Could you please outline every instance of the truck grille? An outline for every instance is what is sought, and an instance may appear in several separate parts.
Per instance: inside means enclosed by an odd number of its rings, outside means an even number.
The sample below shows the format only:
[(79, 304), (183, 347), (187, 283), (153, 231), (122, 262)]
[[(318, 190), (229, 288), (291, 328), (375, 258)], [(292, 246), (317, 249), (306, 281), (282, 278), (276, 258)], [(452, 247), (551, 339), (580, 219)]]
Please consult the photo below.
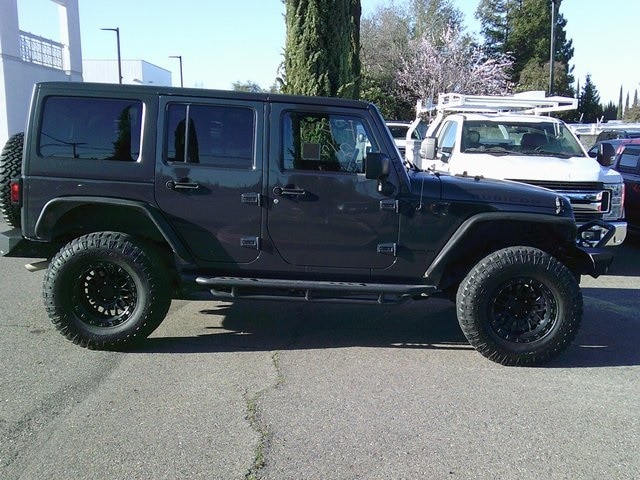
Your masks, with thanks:
[(611, 210), (611, 191), (604, 188), (603, 182), (576, 182), (554, 181), (526, 180), (513, 180), (550, 189), (568, 198), (571, 202), (577, 223), (581, 223), (603, 218), (603, 215), (607, 213)]

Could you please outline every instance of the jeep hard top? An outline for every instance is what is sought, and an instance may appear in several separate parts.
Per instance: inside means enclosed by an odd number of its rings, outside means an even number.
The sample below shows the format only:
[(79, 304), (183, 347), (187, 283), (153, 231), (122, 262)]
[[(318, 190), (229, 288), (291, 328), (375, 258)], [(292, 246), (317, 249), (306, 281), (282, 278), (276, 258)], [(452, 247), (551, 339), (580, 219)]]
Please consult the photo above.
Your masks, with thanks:
[(611, 253), (576, 245), (577, 229), (570, 201), (554, 192), (525, 184), (420, 171), (403, 163), (381, 115), (372, 104), (351, 100), (158, 87), (77, 83), (40, 83), (35, 86), (26, 132), (11, 136), (0, 156), (0, 208), (12, 229), (0, 235), (2, 255), (44, 259), (29, 264), (30, 269), (46, 268), (43, 286), (44, 305), (54, 326), (71, 341), (88, 348), (124, 348), (148, 336), (164, 319), (172, 298), (206, 300), (276, 299), (282, 301), (325, 301), (387, 304), (443, 296), (456, 301), (459, 324), (472, 346), (490, 359), (508, 365), (542, 363), (564, 349), (575, 335), (582, 317), (582, 298), (578, 283), (581, 274), (604, 274), (611, 260)]

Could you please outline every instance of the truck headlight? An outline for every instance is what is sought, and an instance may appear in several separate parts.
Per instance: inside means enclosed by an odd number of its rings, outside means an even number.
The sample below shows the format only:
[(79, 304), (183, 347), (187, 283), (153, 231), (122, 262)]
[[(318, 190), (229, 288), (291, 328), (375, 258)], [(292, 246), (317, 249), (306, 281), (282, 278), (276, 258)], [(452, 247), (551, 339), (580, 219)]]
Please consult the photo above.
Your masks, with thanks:
[(604, 184), (605, 188), (611, 192), (611, 196), (610, 211), (608, 214), (604, 215), (604, 219), (609, 220), (616, 220), (622, 218), (624, 215), (624, 203), (625, 187), (623, 182), (619, 183)]

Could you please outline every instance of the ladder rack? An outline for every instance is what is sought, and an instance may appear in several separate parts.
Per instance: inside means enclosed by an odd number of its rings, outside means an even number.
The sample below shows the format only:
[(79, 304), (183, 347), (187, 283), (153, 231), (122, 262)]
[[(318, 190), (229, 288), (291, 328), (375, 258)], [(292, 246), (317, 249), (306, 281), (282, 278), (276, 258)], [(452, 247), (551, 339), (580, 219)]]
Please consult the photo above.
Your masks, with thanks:
[(454, 93), (439, 93), (438, 104), (429, 106), (419, 101), (417, 107), (417, 114), (429, 112), (435, 109), (438, 113), (449, 112), (505, 113), (534, 114), (538, 115), (544, 113), (572, 110), (577, 108), (578, 100), (574, 98), (557, 96), (545, 97), (545, 91), (531, 91), (505, 96), (469, 95)]

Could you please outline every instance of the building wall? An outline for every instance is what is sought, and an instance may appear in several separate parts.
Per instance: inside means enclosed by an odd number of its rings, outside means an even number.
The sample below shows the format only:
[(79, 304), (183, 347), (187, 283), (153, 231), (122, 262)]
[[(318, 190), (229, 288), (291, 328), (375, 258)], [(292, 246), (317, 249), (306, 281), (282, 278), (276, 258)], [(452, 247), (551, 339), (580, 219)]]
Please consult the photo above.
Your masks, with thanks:
[[(122, 60), (121, 64), (122, 68), (123, 84), (140, 84), (164, 86), (171, 86), (172, 82), (172, 77), (171, 72), (143, 60)], [(83, 74), (84, 80), (88, 82), (109, 83), (118, 83), (118, 69), (117, 60), (83, 60)]]
[[(61, 37), (61, 43), (55, 42), (20, 31), (19, 25), (17, 0), (0, 0), (0, 146), (3, 146), (10, 135), (23, 131), (27, 117), (29, 104), (34, 84), (41, 81), (82, 81), (82, 70), (78, 0), (52, 0), (58, 7)], [(21, 43), (30, 40), (35, 44), (51, 47), (59, 53), (62, 61), (55, 67), (41, 64), (39, 57), (30, 55), (30, 50), (21, 49)]]

